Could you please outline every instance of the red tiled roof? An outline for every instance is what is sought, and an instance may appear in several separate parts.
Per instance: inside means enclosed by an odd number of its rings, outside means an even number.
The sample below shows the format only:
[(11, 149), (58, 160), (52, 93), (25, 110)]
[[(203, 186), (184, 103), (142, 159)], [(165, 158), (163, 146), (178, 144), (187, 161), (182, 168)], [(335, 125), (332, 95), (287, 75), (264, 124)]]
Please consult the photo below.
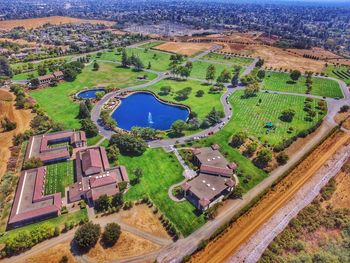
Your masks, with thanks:
[(116, 179), (116, 173), (114, 172), (106, 174), (108, 173), (101, 174), (94, 176), (93, 176), (89, 179), (90, 187), (93, 188), (94, 188), (110, 184), (116, 184), (117, 180)]
[(220, 148), (221, 147), (217, 144), (212, 144), (214, 145), (211, 145), (212, 150), (219, 150)]
[(218, 167), (206, 165), (202, 165), (200, 168), (200, 172), (209, 174), (213, 174), (218, 175), (225, 176), (229, 177), (233, 175), (233, 171), (231, 169)]
[(237, 168), (237, 164), (233, 162), (227, 165), (229, 169), (233, 170), (234, 172)]
[(54, 78), (54, 75), (50, 74), (49, 75), (39, 76), (38, 79), (40, 81), (49, 80)]
[(225, 183), (227, 186), (232, 187), (236, 185), (235, 181), (231, 179), (228, 179)]
[(210, 200), (206, 198), (202, 198), (201, 200), (200, 198), (199, 204), (203, 207), (205, 207), (210, 204)]
[(189, 183), (187, 182), (186, 182), (181, 185), (181, 186), (184, 191), (188, 191), (191, 187)]
[(85, 173), (89, 168), (95, 168), (99, 171), (98, 172), (102, 171), (103, 167), (102, 159), (100, 154), (100, 150), (97, 148), (92, 148), (94, 149), (89, 149), (85, 151), (82, 155), (82, 168)]
[(53, 73), (53, 76), (58, 77), (64, 76), (64, 73), (61, 71), (57, 71)]

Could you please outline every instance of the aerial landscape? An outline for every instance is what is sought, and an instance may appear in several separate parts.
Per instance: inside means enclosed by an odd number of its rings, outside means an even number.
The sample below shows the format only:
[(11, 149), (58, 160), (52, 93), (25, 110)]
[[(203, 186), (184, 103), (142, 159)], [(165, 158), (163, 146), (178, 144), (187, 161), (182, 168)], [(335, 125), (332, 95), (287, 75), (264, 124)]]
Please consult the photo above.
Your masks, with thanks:
[(178, 0), (123, 1), (119, 0), (0, 0), (0, 262), (49, 262), (70, 263), (103, 262), (280, 263), (337, 263), (350, 262), (350, 5), (349, 1), (307, 0), (294, 1), (284, 0)]

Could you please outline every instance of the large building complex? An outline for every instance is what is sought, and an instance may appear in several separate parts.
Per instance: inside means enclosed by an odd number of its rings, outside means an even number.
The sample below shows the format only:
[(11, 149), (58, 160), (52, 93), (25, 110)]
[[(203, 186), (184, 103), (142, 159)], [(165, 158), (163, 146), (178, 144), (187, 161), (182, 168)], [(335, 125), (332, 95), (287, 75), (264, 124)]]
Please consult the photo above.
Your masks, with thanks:
[(196, 149), (192, 150), (193, 158), (193, 162), (199, 167), (198, 174), (195, 178), (184, 183), (182, 187), (188, 200), (193, 203), (196, 208), (203, 211), (209, 208), (223, 199), (223, 197), (231, 192), (237, 183), (237, 179), (235, 178), (234, 173), (237, 167), (235, 163), (229, 163), (219, 151), (219, 145), (212, 145), (211, 147)]

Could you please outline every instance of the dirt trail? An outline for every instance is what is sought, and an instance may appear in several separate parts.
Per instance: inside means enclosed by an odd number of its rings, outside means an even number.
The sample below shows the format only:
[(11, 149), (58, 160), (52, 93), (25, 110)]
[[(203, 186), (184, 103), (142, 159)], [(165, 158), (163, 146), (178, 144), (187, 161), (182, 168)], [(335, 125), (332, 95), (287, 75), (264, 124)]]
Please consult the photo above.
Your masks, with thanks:
[(21, 133), (28, 129), (30, 122), (33, 117), (31, 110), (19, 110), (14, 107), (14, 97), (8, 90), (0, 89), (0, 121), (6, 116), (12, 121), (16, 122), (17, 126), (15, 130), (8, 132), (0, 132), (0, 179), (6, 171), (7, 163), (11, 153), (9, 149), (12, 145), (12, 139), (16, 134)]
[(190, 262), (216, 262), (224, 262), (269, 219), (274, 215), (274, 213), (290, 200), (294, 195), (324, 164), (327, 160), (331, 158), (342, 145), (349, 143), (350, 135), (340, 132), (338, 132), (329, 138), (316, 149), (285, 178), (279, 184), (273, 188), (263, 197), (259, 203), (240, 218), (237, 221), (233, 226), (226, 231), (224, 235), (212, 242), (202, 251), (194, 256)]

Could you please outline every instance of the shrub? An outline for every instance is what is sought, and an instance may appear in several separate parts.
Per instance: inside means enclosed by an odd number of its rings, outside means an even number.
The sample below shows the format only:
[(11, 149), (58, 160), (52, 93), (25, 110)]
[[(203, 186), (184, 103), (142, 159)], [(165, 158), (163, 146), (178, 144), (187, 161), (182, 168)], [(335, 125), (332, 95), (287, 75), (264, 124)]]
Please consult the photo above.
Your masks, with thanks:
[(120, 226), (116, 223), (111, 223), (107, 224), (104, 231), (102, 235), (102, 240), (105, 246), (112, 246), (116, 243), (120, 236), (121, 232)]
[(278, 155), (277, 155), (276, 159), (277, 161), (280, 166), (285, 165), (289, 159), (288, 155), (283, 152), (281, 153)]
[(31, 158), (25, 161), (23, 166), (23, 170), (24, 168), (25, 170), (37, 168), (43, 166), (43, 162), (38, 158), (34, 157), (31, 157)]
[(244, 145), (245, 140), (248, 138), (247, 134), (243, 132), (239, 132), (239, 133), (233, 135), (231, 139), (231, 146), (235, 148), (239, 148), (243, 143)]
[(77, 246), (83, 251), (87, 251), (93, 247), (97, 242), (99, 238), (101, 233), (101, 229), (99, 224), (94, 224), (91, 222), (89, 222), (79, 227), (74, 236), (74, 241)]

